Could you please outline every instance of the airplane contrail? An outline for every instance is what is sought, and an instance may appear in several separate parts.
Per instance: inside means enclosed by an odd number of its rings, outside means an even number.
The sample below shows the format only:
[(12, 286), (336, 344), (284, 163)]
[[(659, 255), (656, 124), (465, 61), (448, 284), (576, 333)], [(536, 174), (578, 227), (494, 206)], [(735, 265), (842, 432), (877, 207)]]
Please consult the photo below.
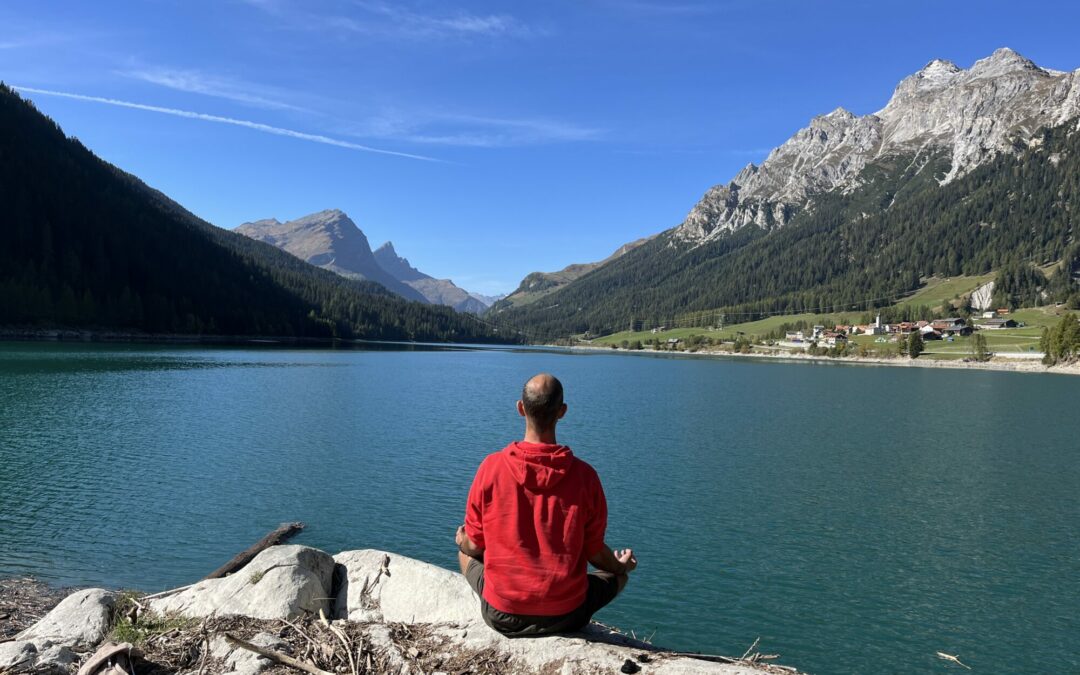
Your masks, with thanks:
[(337, 139), (322, 135), (308, 133), (274, 126), (252, 121), (121, 100), (95, 96), (12, 85), (13, 89), (23, 92), (98, 103), (206, 121), (243, 127), (266, 133), (359, 151), (388, 155), (430, 162), (444, 162), (444, 160), (426, 156), (381, 149)]

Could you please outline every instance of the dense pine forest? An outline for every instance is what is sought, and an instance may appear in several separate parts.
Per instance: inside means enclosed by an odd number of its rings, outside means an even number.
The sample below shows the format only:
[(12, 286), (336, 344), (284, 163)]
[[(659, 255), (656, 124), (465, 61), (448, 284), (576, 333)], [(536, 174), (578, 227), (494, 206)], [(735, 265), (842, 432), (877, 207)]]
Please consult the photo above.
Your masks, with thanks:
[(452, 341), (493, 341), (502, 339), (486, 325), (449, 308), (405, 301), (372, 282), (353, 281), (310, 265), (274, 247), (210, 225), (134, 177), (101, 160), (9, 88), (0, 84), (0, 324), (4, 327), (110, 330), (156, 334), (253, 335), (327, 338), (331, 337)]
[[(549, 337), (585, 333), (600, 335), (624, 329), (633, 318), (656, 324), (692, 312), (725, 312), (728, 321), (747, 321), (778, 312), (866, 310), (891, 304), (933, 276), (977, 275), (1000, 270), (996, 299), (1012, 307), (1059, 300), (1080, 306), (1080, 254), (1074, 231), (1080, 210), (1080, 136), (1074, 123), (1040, 132), (1030, 146), (999, 157), (950, 184), (938, 185), (950, 166), (943, 155), (897, 157), (868, 166), (861, 176), (861, 187), (848, 194), (819, 194), (784, 228), (767, 232), (751, 225), (698, 246), (679, 241), (670, 231), (536, 303), (512, 309), (498, 308), (488, 317)], [(1060, 272), (1048, 276), (1034, 267), (1060, 262)]]

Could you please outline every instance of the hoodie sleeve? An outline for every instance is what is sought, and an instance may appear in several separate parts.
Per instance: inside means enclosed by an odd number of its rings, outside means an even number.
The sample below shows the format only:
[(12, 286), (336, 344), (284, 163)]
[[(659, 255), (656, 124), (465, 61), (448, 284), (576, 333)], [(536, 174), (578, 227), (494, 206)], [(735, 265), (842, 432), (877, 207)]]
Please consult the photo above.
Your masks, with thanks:
[(465, 517), (465, 532), (475, 547), (479, 549), (485, 549), (483, 522), (484, 501), (485, 461), (478, 469), (468, 494)]
[(588, 519), (585, 525), (585, 541), (584, 545), (586, 558), (590, 558), (603, 549), (605, 545), (605, 537), (608, 513), (606, 499), (600, 479), (594, 472), (591, 489), (591, 507)]

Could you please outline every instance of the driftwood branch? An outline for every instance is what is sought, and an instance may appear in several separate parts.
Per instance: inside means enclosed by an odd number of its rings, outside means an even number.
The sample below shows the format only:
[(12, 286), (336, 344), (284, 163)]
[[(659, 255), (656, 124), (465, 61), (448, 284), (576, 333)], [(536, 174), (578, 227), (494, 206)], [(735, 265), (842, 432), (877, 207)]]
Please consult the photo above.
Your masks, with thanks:
[(719, 663), (730, 664), (737, 664), (741, 661), (735, 658), (719, 655), (713, 655), (690, 652), (679, 652), (662, 650), (657, 653), (671, 656), (688, 658)]
[(270, 649), (267, 649), (238, 638), (227, 631), (223, 635), (227, 642), (241, 648), (248, 650), (277, 663), (314, 675), (334, 675), (334, 674), (289, 656)]
[(196, 584), (191, 584), (148, 595), (139, 597), (141, 601), (145, 601), (168, 596), (191, 588)]
[(243, 567), (259, 553), (269, 547), (283, 542), (300, 532), (304, 528), (304, 524), (300, 522), (284, 523), (252, 546), (237, 555), (224, 565), (205, 577), (205, 579), (211, 579), (220, 578), (237, 571)]

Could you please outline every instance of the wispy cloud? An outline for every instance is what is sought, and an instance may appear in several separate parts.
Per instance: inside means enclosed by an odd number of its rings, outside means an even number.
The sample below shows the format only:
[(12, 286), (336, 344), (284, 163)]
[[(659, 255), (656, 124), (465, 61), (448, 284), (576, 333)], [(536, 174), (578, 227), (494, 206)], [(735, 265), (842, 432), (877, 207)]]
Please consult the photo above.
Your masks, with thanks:
[(457, 114), (436, 114), (426, 113), (411, 115), (398, 112), (387, 112), (371, 118), (349, 129), (347, 133), (358, 137), (400, 141), (418, 144), (491, 148), (598, 140), (604, 134), (603, 130), (560, 121), (540, 118), (503, 118)]
[(306, 5), (285, 0), (245, 0), (249, 5), (286, 20), (289, 27), (321, 31), (336, 31), (374, 36), (417, 38), (475, 38), (524, 37), (547, 34), (547, 29), (530, 26), (507, 14), (475, 14), (461, 10), (454, 10), (435, 13), (416, 11), (401, 3), (390, 3), (377, 0), (354, 0), (335, 12), (322, 13), (312, 11)]
[(623, 12), (646, 15), (659, 15), (688, 16), (710, 14), (725, 9), (725, 4), (717, 2), (669, 2), (661, 0), (608, 0), (602, 3)]
[(431, 157), (376, 148), (317, 134), (313, 134), (269, 125), (253, 121), (139, 103), (102, 97), (13, 85), (14, 89), (23, 92), (97, 103), (145, 111), (204, 121), (237, 126), (275, 135), (288, 137), (357, 151), (381, 154), (432, 162), (443, 162), (441, 160)]
[(307, 109), (281, 100), (280, 92), (266, 87), (206, 73), (200, 71), (157, 67), (149, 67), (117, 72), (121, 76), (180, 91), (224, 99), (262, 108), (311, 112)]
[(460, 11), (440, 15), (415, 12), (400, 5), (368, 0), (357, 0), (354, 4), (357, 8), (370, 15), (384, 18), (395, 28), (403, 33), (418, 37), (475, 36), (529, 36), (535, 31), (510, 15), (498, 14), (478, 15)]

